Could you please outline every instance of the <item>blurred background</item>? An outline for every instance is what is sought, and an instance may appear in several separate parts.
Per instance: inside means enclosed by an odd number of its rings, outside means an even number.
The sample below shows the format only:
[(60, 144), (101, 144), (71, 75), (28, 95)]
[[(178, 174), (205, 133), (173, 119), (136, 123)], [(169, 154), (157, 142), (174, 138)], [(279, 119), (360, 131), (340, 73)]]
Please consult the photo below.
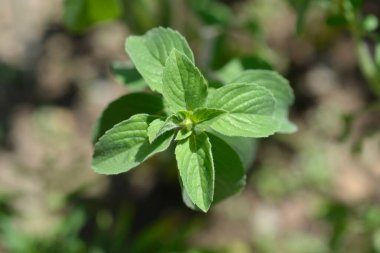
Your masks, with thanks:
[[(0, 0), (0, 253), (75, 253), (79, 252), (102, 253), (324, 253), (332, 252), (359, 253), (380, 253), (380, 147), (380, 34), (379, 30), (380, 4), (377, 0), (107, 0)], [(124, 39), (131, 34), (142, 34), (156, 26), (173, 27), (185, 36), (194, 52), (197, 64), (206, 73), (233, 71), (234, 67), (276, 69), (289, 80), (295, 92), (296, 100), (291, 112), (291, 118), (299, 127), (298, 133), (290, 135), (277, 135), (258, 142), (245, 189), (239, 194), (215, 206), (206, 215), (192, 211), (183, 204), (174, 158), (171, 152), (161, 154), (128, 173), (115, 176), (96, 175), (90, 167), (92, 151), (91, 132), (96, 119), (109, 102), (124, 94), (145, 88), (136, 79), (124, 80), (118, 71), (130, 71), (119, 67), (129, 60), (124, 51)]]

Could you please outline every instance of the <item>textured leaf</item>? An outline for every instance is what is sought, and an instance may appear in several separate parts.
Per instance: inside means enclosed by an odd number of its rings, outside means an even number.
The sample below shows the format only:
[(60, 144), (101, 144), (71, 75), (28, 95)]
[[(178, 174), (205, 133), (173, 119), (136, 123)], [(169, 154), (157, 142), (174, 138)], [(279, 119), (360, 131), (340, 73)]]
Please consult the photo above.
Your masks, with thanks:
[(162, 97), (147, 93), (140, 92), (138, 93), (133, 93), (125, 95), (116, 100), (109, 104), (103, 112), (101, 116), (97, 121), (93, 130), (93, 143), (95, 143), (106, 131), (110, 129), (116, 124), (131, 117), (133, 115), (142, 113), (145, 114), (157, 115), (162, 113), (164, 109), (162, 99)]
[(209, 108), (197, 108), (193, 113), (193, 121), (198, 124), (203, 122), (215, 119), (219, 116), (225, 113), (225, 111), (217, 109)]
[(164, 66), (166, 61), (173, 49), (176, 49), (188, 57), (194, 63), (194, 56), (188, 44), (182, 35), (175, 31), (169, 28), (164, 28), (160, 27), (151, 30), (143, 36), (131, 36), (126, 39), (126, 50), (138, 70), (152, 90), (160, 92), (162, 91), (162, 75)]
[(279, 124), (272, 116), (274, 109), (274, 99), (272, 94), (264, 88), (258, 86), (245, 84), (231, 84), (220, 88), (213, 92), (207, 103), (207, 107), (212, 108), (216, 108), (227, 111), (227, 112), (211, 123), (210, 127), (221, 134), (229, 136), (254, 137), (266, 137), (274, 133), (278, 128)]
[(205, 121), (211, 120), (216, 118), (225, 112), (226, 111), (217, 109), (209, 108), (198, 108), (193, 111), (179, 111), (177, 112), (178, 118), (181, 122), (182, 121), (186, 119), (190, 119), (194, 124), (199, 124)]
[(212, 202), (214, 193), (214, 186), (215, 176), (213, 160), (211, 152), (211, 145), (206, 133), (201, 133), (199, 134), (193, 134), (187, 139), (178, 143), (175, 152), (180, 176), (184, 187), (191, 201), (204, 212), (207, 212)]
[(138, 165), (145, 160), (156, 153), (166, 150), (170, 144), (174, 134), (173, 131), (163, 135), (151, 144), (149, 142), (147, 134), (148, 125), (154, 118), (145, 114), (139, 114), (133, 116), (129, 119), (122, 122), (116, 125), (103, 136), (99, 140), (96, 144), (94, 153), (92, 166), (95, 171), (102, 174), (116, 174), (125, 172)]
[(278, 120), (282, 122), (279, 128), (279, 132), (286, 133), (291, 133), (296, 131), (297, 127), (292, 123), (288, 119), (288, 109), (290, 105), (294, 103), (294, 97), (293, 92), (287, 80), (277, 73), (273, 71), (267, 70), (246, 70), (236, 79), (232, 82), (243, 82), (249, 84), (256, 85), (264, 88), (268, 90), (273, 94), (275, 101), (275, 108), (274, 117)]
[(183, 140), (189, 137), (192, 133), (191, 129), (190, 131), (184, 128), (179, 131), (178, 132), (175, 138), (176, 142), (177, 141)]
[(212, 147), (212, 155), (214, 160), (215, 174), (215, 184), (214, 203), (222, 200), (238, 192), (242, 189), (245, 184), (245, 170), (238, 154), (225, 142), (221, 139), (211, 134), (208, 134)]
[(198, 69), (193, 64), (190, 59), (177, 50), (173, 50), (166, 62), (163, 72), (163, 95), (170, 108), (174, 111), (185, 110), (192, 110), (203, 105), (207, 96), (207, 82)]
[(149, 142), (151, 143), (159, 137), (167, 132), (179, 127), (178, 125), (173, 122), (171, 117), (168, 117), (165, 121), (161, 119), (157, 119), (151, 122), (148, 128), (148, 132)]

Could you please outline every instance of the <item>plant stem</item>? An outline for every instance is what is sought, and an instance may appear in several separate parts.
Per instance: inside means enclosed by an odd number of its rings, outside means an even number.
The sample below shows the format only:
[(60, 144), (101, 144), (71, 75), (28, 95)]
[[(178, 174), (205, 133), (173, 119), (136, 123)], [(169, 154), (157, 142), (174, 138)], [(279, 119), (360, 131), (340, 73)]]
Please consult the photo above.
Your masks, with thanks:
[(380, 99), (380, 72), (377, 67), (375, 61), (372, 56), (364, 37), (360, 24), (359, 20), (359, 14), (353, 10), (352, 4), (347, 4), (346, 9), (346, 17), (350, 24), (350, 29), (353, 35), (357, 55), (360, 68), (363, 74), (367, 81), (372, 92)]

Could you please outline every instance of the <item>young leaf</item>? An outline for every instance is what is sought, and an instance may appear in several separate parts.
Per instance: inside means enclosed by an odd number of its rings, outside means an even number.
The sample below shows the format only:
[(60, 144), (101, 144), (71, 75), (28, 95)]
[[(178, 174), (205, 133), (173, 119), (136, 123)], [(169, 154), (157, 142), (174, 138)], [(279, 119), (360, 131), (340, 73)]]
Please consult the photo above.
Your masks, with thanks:
[(183, 140), (189, 137), (192, 133), (192, 131), (190, 130), (188, 130), (184, 128), (180, 130), (179, 130), (175, 138), (176, 142), (177, 141)]
[(170, 144), (174, 134), (173, 131), (163, 135), (151, 144), (149, 142), (147, 134), (148, 125), (154, 118), (146, 114), (138, 114), (116, 125), (103, 136), (99, 140), (96, 144), (93, 159), (92, 166), (95, 171), (102, 174), (116, 174), (128, 171), (156, 153), (166, 150)]
[(208, 134), (211, 143), (212, 149), (212, 155), (214, 160), (215, 172), (215, 184), (214, 203), (222, 200), (238, 192), (242, 189), (245, 184), (245, 170), (241, 161), (239, 157), (235, 151), (225, 142), (221, 139), (212, 134)]
[(106, 131), (110, 129), (116, 124), (131, 117), (133, 115), (142, 113), (145, 114), (157, 115), (162, 113), (164, 109), (162, 97), (147, 93), (139, 92), (125, 95), (116, 100), (109, 104), (103, 112), (101, 116), (97, 121), (93, 130), (93, 143), (95, 143)]
[(224, 135), (231, 136), (251, 137), (255, 138), (260, 137), (266, 137), (276, 132), (278, 128), (279, 124), (272, 116), (274, 109), (274, 99), (272, 94), (267, 90), (259, 86), (244, 84), (231, 84), (220, 88), (213, 92), (207, 102), (207, 107), (212, 108), (216, 108), (227, 111), (227, 113), (223, 114), (209, 125), (212, 129)]
[(177, 124), (173, 122), (171, 117), (168, 117), (165, 121), (161, 119), (157, 119), (151, 122), (148, 128), (148, 132), (149, 142), (151, 143), (159, 137), (165, 133), (176, 128), (178, 128), (178, 125)]
[(243, 72), (240, 76), (232, 82), (243, 82), (248, 84), (255, 85), (262, 87), (268, 90), (273, 94), (275, 101), (275, 110), (274, 115), (275, 119), (281, 121), (281, 124), (278, 131), (282, 133), (291, 133), (296, 131), (297, 127), (292, 123), (288, 119), (288, 109), (294, 101), (294, 97), (293, 92), (287, 80), (277, 73), (273, 71), (265, 70), (248, 70)]
[(226, 113), (226, 111), (212, 108), (198, 108), (193, 111), (179, 111), (178, 110), (177, 115), (179, 115), (179, 119), (189, 119), (195, 124), (199, 124), (205, 121), (211, 120), (216, 118), (220, 115), (224, 113)]
[(207, 96), (207, 82), (198, 69), (194, 65), (190, 59), (178, 51), (174, 49), (167, 60), (163, 72), (163, 95), (169, 106), (173, 111), (186, 110), (192, 110), (203, 105)]
[(184, 187), (191, 201), (204, 212), (207, 212), (212, 202), (214, 193), (215, 174), (213, 160), (211, 152), (211, 145), (206, 133), (192, 134), (188, 139), (182, 141), (177, 144), (175, 151), (179, 172)]
[(215, 119), (219, 116), (227, 112), (222, 110), (217, 109), (207, 108), (196, 108), (198, 109), (194, 110), (192, 117), (193, 117), (193, 121), (198, 124), (203, 122)]
[(151, 30), (143, 36), (130, 36), (126, 41), (126, 50), (138, 70), (153, 91), (162, 92), (162, 73), (166, 61), (173, 49), (175, 49), (187, 56), (194, 63), (194, 56), (189, 46), (184, 37), (177, 32), (169, 28), (164, 28), (160, 27)]

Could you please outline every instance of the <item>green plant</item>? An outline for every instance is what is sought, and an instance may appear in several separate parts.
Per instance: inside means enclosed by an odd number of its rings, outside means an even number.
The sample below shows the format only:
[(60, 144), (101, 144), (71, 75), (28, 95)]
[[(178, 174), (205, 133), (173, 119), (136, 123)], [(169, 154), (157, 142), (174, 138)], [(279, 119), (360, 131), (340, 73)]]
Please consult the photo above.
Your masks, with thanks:
[(240, 191), (245, 183), (245, 175), (244, 162), (239, 147), (252, 138), (267, 137), (277, 132), (284, 133), (292, 133), (297, 129), (287, 118), (289, 106), (293, 103), (293, 93), (287, 81), (276, 72), (267, 70), (249, 70), (243, 71), (226, 85), (216, 89), (208, 87), (208, 83), (194, 63), (194, 56), (186, 40), (177, 32), (168, 28), (156, 28), (141, 36), (131, 36), (126, 41), (126, 50), (142, 77), (152, 90), (162, 95), (141, 92), (129, 94), (110, 104), (98, 122), (94, 137), (97, 141), (93, 157), (93, 169), (98, 173), (110, 175), (129, 171), (153, 155), (165, 150), (174, 142), (184, 201), (189, 207), (207, 212), (211, 205)]
[[(380, 49), (379, 22), (378, 17), (372, 14), (367, 15), (363, 15), (363, 6), (366, 1), (360, 0), (334, 0), (330, 1), (322, 0), (317, 1), (315, 0), (288, 0), (297, 12), (298, 14), (297, 29), (298, 33), (302, 33), (305, 18), (307, 10), (314, 2), (326, 10), (327, 14), (326, 23), (332, 27), (339, 27), (347, 29), (352, 35), (359, 66), (371, 92), (380, 99)], [(374, 49), (370, 48), (373, 43)]]

